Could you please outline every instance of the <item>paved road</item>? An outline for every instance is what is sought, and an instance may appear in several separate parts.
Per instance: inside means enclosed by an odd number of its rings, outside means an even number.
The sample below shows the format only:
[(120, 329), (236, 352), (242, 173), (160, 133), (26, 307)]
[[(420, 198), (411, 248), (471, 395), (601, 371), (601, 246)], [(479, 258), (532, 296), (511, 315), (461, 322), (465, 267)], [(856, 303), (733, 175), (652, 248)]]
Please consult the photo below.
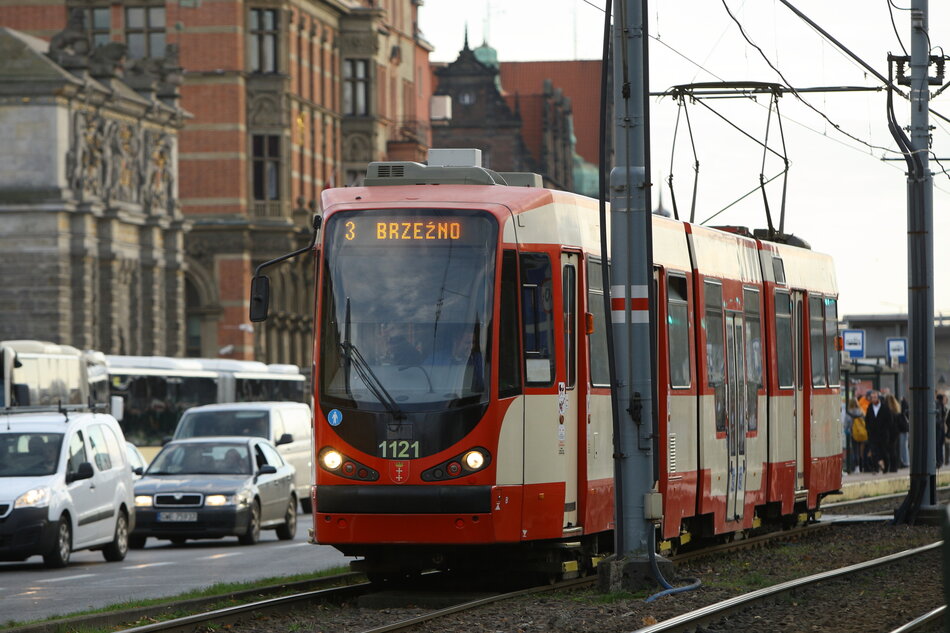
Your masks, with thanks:
[(348, 559), (331, 547), (307, 544), (306, 538), (310, 515), (302, 515), (295, 541), (278, 541), (273, 531), (262, 531), (261, 542), (254, 546), (240, 546), (235, 537), (218, 540), (190, 541), (181, 546), (173, 546), (167, 541), (149, 540), (144, 550), (131, 550), (126, 559), (119, 563), (106, 563), (100, 552), (74, 552), (71, 564), (65, 569), (44, 569), (41, 556), (32, 557), (24, 562), (0, 564), (0, 625), (12, 620), (25, 621), (98, 608), (127, 601), (172, 595), (222, 582), (238, 582), (347, 566)]

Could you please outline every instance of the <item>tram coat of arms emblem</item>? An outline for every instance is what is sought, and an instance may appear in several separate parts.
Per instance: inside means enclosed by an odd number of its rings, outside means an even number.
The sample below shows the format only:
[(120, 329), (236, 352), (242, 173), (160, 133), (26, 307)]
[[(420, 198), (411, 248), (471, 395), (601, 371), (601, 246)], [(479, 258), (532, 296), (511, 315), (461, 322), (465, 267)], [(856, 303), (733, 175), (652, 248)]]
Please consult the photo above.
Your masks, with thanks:
[(402, 484), (409, 480), (410, 465), (409, 461), (401, 460), (399, 461), (389, 461), (389, 475), (391, 480), (398, 484)]

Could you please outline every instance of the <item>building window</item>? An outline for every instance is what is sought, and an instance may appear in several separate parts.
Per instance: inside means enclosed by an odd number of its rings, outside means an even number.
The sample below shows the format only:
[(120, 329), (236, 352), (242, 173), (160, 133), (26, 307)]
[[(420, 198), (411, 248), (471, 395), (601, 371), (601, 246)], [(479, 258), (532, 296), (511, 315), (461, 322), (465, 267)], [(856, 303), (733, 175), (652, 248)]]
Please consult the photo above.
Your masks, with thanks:
[(354, 116), (364, 116), (369, 114), (368, 106), (369, 102), (369, 87), (368, 64), (367, 60), (348, 59), (343, 62), (343, 114)]
[(251, 71), (258, 73), (277, 73), (278, 20), (277, 10), (271, 9), (252, 9), (250, 13), (250, 25), (249, 32), (251, 53)]
[(258, 201), (280, 200), (280, 137), (276, 135), (254, 135), (252, 139), (253, 183), (253, 191), (254, 199)]
[(133, 59), (148, 58), (160, 58), (165, 56), (165, 7), (127, 7), (126, 12), (125, 34), (129, 57)]
[(85, 9), (85, 26), (92, 49), (110, 42), (111, 10), (107, 7), (99, 7)]

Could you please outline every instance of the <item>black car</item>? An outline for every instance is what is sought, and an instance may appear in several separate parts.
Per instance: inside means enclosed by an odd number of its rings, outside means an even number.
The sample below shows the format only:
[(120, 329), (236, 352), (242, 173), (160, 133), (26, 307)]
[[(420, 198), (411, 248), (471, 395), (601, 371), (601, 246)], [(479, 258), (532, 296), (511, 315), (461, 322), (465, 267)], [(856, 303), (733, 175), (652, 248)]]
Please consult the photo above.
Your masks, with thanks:
[(188, 539), (216, 538), (237, 535), (241, 544), (250, 545), (258, 542), (261, 528), (275, 529), (279, 539), (290, 540), (295, 536), (297, 499), (294, 487), (294, 468), (285, 462), (271, 443), (259, 437), (211, 437), (172, 441), (165, 446), (151, 463), (141, 479), (135, 482), (136, 526), (129, 538), (129, 547), (142, 548), (148, 537), (167, 539), (178, 545)]

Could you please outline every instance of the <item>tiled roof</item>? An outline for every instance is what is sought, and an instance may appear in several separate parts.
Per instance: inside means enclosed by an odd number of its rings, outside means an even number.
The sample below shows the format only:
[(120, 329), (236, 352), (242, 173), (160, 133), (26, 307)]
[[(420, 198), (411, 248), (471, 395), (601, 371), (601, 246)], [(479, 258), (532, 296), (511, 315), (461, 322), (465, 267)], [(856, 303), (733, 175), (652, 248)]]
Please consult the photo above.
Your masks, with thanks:
[[(520, 96), (522, 116), (525, 124), (524, 137), (533, 155), (538, 156), (540, 152), (540, 111), (538, 107), (529, 108), (526, 96), (543, 94), (544, 79), (550, 79), (554, 87), (560, 89), (572, 102), (574, 130), (577, 141), (576, 150), (588, 163), (598, 164), (599, 147), (598, 143), (599, 121), (601, 61), (597, 60), (578, 60), (574, 61), (507, 62), (500, 62), (501, 82), (509, 103), (513, 105), (515, 93)], [(538, 130), (535, 134), (531, 127), (536, 125)], [(531, 117), (537, 117), (537, 122), (532, 122)]]

